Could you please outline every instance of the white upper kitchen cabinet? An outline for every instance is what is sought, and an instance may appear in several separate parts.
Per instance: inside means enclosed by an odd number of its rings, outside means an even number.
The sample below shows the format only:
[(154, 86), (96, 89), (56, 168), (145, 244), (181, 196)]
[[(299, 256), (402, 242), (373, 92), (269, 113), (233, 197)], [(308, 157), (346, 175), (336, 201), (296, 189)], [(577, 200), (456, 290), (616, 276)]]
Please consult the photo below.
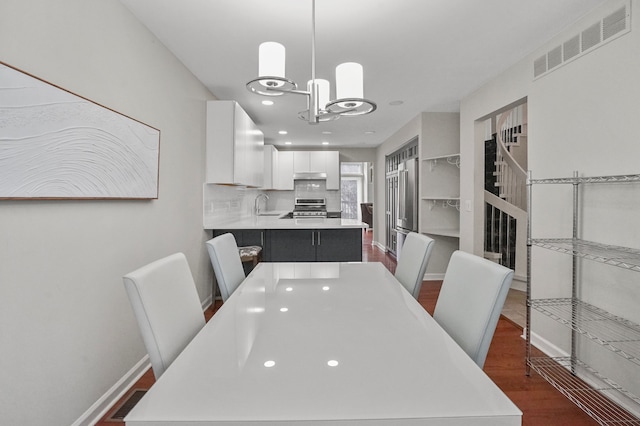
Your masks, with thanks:
[(327, 174), (326, 188), (329, 190), (336, 190), (340, 189), (339, 162), (339, 151), (293, 151), (293, 161), (294, 173), (307, 172), (321, 172)]
[(272, 145), (264, 145), (264, 177), (263, 182), (262, 189), (277, 189), (278, 181), (278, 157), (279, 151)]
[(207, 106), (206, 153), (206, 183), (241, 185), (253, 187), (262, 187), (264, 176), (264, 135), (236, 101), (208, 101)]
[[(310, 165), (310, 151), (293, 151), (293, 169), (294, 173), (307, 172), (311, 172)], [(324, 170), (314, 170), (316, 172), (320, 172)]]
[(285, 190), (294, 190), (294, 184), (293, 178), (294, 170), (294, 151), (278, 151), (277, 156), (277, 163), (275, 176), (277, 176), (277, 183), (274, 187), (274, 189)]
[(339, 155), (339, 151), (320, 151), (324, 154), (325, 160), (325, 164), (327, 176), (327, 183), (326, 187), (330, 190), (340, 190), (340, 172)]

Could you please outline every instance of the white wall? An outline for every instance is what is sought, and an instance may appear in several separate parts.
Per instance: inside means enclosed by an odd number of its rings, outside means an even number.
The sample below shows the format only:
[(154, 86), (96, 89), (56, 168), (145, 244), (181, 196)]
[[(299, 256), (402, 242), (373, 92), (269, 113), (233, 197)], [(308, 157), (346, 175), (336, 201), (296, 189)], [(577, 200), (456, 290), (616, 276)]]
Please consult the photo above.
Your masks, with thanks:
[[(631, 0), (632, 17), (631, 32), (580, 57), (533, 81), (533, 60), (620, 7), (624, 2), (613, 0), (606, 3), (497, 78), (461, 101), (462, 198), (473, 200), (474, 212), (462, 214), (462, 248), (469, 252), (482, 253), (482, 146), (475, 121), (519, 99), (527, 97), (529, 113), (529, 166), (535, 178), (571, 176), (575, 169), (582, 175), (606, 175), (640, 173), (640, 128), (638, 124), (638, 101), (640, 97), (640, 1)], [(636, 216), (640, 209), (639, 184), (618, 186), (606, 185), (583, 190), (581, 206), (585, 208), (580, 229), (584, 238), (605, 243), (640, 248), (640, 227)], [(601, 265), (593, 265), (584, 261), (582, 298), (640, 324), (638, 274)], [(534, 187), (532, 228), (534, 236), (571, 236), (571, 187)], [(568, 296), (567, 282), (570, 275), (570, 257), (534, 250), (532, 273), (535, 297)], [(620, 357), (605, 355), (613, 364), (597, 361), (604, 372), (639, 395), (640, 374)], [(535, 317), (532, 330), (563, 350), (568, 350), (566, 329)], [(585, 357), (598, 358), (597, 349), (585, 348)]]
[(202, 227), (202, 184), (204, 176), (205, 101), (214, 98), (117, 0), (86, 1), (82, 0), (3, 0), (0, 4), (0, 60), (161, 130), (159, 199), (150, 201), (0, 201), (0, 332), (1, 362), (0, 423), (13, 425), (72, 424), (146, 355), (121, 279), (122, 275), (155, 259), (181, 250), (187, 255), (202, 301), (210, 297), (211, 271), (203, 243), (206, 237)]

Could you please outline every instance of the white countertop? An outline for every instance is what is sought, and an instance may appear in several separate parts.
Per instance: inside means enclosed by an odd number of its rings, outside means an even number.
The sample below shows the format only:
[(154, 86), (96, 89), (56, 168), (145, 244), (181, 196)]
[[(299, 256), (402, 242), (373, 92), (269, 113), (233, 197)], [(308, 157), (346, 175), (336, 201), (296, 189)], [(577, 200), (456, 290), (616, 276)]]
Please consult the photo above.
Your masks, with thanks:
[(237, 229), (328, 229), (351, 228), (368, 228), (367, 224), (355, 219), (337, 219), (315, 218), (289, 219), (281, 219), (279, 218), (289, 212), (266, 212), (265, 215), (243, 217), (228, 219), (218, 219), (209, 217), (205, 217), (204, 222), (204, 229), (228, 230)]
[(127, 416), (126, 425), (330, 425), (434, 425), (513, 426), (521, 424), (521, 412), (401, 285), (381, 263), (275, 263), (261, 262)]

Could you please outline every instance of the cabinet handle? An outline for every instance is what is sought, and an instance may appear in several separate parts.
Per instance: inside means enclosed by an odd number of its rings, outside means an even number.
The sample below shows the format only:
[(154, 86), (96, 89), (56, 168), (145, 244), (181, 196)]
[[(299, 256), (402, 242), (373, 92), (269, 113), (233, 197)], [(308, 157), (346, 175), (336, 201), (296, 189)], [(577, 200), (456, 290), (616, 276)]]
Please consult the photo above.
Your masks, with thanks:
[(261, 231), (261, 245), (263, 248), (264, 250), (264, 231)]
[(320, 231), (317, 231), (317, 238), (318, 244), (316, 245), (320, 246), (321, 244)]
[(312, 245), (315, 245), (315, 233), (316, 232), (312, 231)]

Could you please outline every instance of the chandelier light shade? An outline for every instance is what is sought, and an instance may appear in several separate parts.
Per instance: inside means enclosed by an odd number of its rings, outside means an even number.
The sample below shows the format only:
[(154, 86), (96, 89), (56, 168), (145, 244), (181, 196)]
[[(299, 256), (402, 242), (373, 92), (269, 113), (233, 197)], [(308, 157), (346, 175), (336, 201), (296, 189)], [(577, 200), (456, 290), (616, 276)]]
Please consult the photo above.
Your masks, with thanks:
[(336, 79), (336, 98), (340, 99), (345, 98), (363, 98), (363, 66), (354, 62), (347, 62), (337, 66), (335, 71)]
[[(301, 111), (298, 115), (300, 119), (311, 122), (310, 118), (315, 113), (317, 122), (321, 122), (334, 120), (340, 117), (340, 115), (328, 113), (325, 108), (330, 101), (330, 84), (328, 80), (322, 79), (315, 79), (315, 88), (312, 80), (307, 81), (307, 91), (310, 95), (307, 99), (307, 110)], [(313, 102), (314, 98), (318, 101), (315, 105)]]
[(296, 84), (285, 77), (285, 71), (286, 53), (285, 48), (282, 44), (275, 42), (265, 42), (260, 44), (259, 49), (258, 73), (259, 77), (247, 83), (248, 90), (261, 95), (268, 96), (280, 96), (297, 88)]
[(362, 115), (373, 112), (377, 107), (375, 103), (364, 98), (363, 87), (363, 66), (354, 62), (343, 63), (336, 67), (336, 100), (330, 100), (330, 84), (328, 80), (315, 78), (315, 0), (312, 0), (312, 61), (311, 78), (307, 83), (307, 90), (297, 90), (297, 85), (292, 81), (286, 78), (285, 69), (285, 48), (282, 44), (275, 42), (263, 42), (259, 47), (258, 78), (252, 80), (246, 84), (247, 89), (256, 94), (267, 96), (280, 96), (284, 94), (292, 94), (305, 95), (307, 99), (307, 110), (302, 111), (297, 115), (311, 124), (336, 119), (342, 116)]
[(336, 68), (336, 95), (337, 99), (327, 104), (326, 110), (331, 113), (347, 116), (362, 115), (372, 112), (376, 109), (376, 104), (364, 98), (363, 93), (363, 68), (361, 64), (353, 62), (341, 63)]
[[(317, 85), (318, 89), (317, 88), (318, 96), (318, 104), (320, 109), (324, 109), (325, 106), (329, 103), (330, 99), (330, 82), (325, 79), (316, 79), (315, 81)], [(307, 88), (310, 93), (313, 89), (313, 85), (312, 87), (313, 80), (309, 80), (307, 84)]]
[(285, 76), (285, 62), (286, 53), (285, 48), (282, 44), (275, 42), (265, 42), (259, 45), (259, 77), (271, 77), (269, 76), (284, 78)]

